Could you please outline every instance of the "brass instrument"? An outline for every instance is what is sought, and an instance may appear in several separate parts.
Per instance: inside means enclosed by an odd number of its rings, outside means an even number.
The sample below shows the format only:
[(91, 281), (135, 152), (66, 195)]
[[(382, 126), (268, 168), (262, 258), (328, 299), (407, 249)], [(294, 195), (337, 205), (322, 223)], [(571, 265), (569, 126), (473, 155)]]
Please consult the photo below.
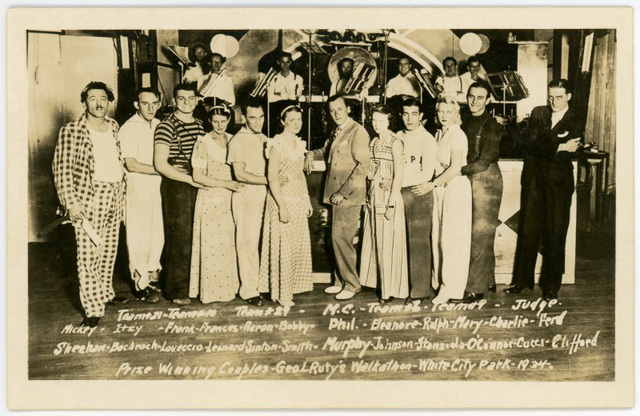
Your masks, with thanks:
[(222, 76), (226, 69), (227, 68), (223, 68), (217, 75), (214, 79), (213, 77), (214, 73), (212, 72), (210, 73), (208, 78), (198, 90), (198, 93), (201, 97), (203, 92), (205, 92), (213, 86), (218, 79)]
[(419, 70), (415, 67), (412, 71), (422, 88), (430, 94), (432, 98), (437, 98), (438, 93), (435, 87), (431, 81), (431, 74), (427, 70), (423, 68)]
[(375, 67), (361, 62), (355, 66), (352, 77), (349, 80), (344, 88), (344, 93), (349, 95), (352, 91), (355, 93), (362, 91), (369, 82), (372, 76), (375, 72)]
[(265, 77), (261, 81), (257, 83), (255, 87), (249, 96), (256, 98), (262, 98), (266, 95), (268, 87), (273, 80), (277, 74), (277, 72), (274, 68), (270, 68)]

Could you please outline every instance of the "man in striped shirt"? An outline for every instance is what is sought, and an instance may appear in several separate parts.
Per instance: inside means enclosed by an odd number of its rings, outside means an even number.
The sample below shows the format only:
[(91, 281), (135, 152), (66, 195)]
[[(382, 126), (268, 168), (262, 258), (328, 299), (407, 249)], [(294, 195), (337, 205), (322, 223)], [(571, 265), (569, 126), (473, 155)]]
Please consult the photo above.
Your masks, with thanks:
[(191, 156), (197, 138), (205, 134), (202, 123), (192, 116), (197, 102), (195, 87), (182, 83), (174, 87), (174, 98), (176, 110), (157, 126), (154, 137), (154, 167), (162, 177), (161, 192), (165, 239), (165, 282), (164, 287), (166, 296), (178, 305), (189, 305), (191, 301), (188, 296), (192, 240), (193, 221), (197, 189), (205, 187), (194, 182), (191, 173)]

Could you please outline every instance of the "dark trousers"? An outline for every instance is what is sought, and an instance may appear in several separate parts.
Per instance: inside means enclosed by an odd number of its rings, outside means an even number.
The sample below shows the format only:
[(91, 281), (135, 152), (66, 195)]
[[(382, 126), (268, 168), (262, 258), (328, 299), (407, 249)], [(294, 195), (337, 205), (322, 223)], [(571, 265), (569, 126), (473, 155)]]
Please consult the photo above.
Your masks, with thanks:
[(538, 251), (542, 243), (543, 264), (539, 284), (543, 291), (557, 292), (560, 288), (564, 271), (566, 238), (570, 219), (570, 209), (573, 190), (573, 178), (571, 172), (564, 172), (568, 177), (558, 179), (550, 178), (541, 169), (523, 179), (518, 242), (517, 247), (512, 284), (521, 287), (534, 287), (534, 272)]
[(469, 176), (472, 188), (472, 199), (473, 203), (472, 216), (472, 232), (469, 274), (466, 291), (473, 293), (485, 293), (489, 285), (495, 285), (495, 254), (494, 250), (496, 229), (500, 223), (498, 218), (503, 189), (502, 175), (497, 163), (492, 163), (487, 170)]
[[(337, 271), (336, 276), (343, 284), (343, 288), (355, 293), (359, 293), (361, 289), (356, 263), (357, 263), (357, 256), (356, 249), (353, 242), (359, 227), (362, 209), (362, 205), (345, 206), (334, 205), (332, 208), (332, 242)], [(340, 285), (337, 280), (335, 285)]]
[(169, 299), (184, 298), (188, 296), (189, 287), (194, 212), (197, 193), (197, 189), (188, 184), (162, 177), (161, 189), (165, 242), (165, 293)]
[(420, 196), (416, 195), (411, 192), (411, 187), (401, 189), (404, 204), (405, 212), (409, 277), (410, 293), (410, 298), (424, 298), (433, 296), (434, 292), (431, 286), (432, 266), (431, 236), (433, 207), (433, 192)]

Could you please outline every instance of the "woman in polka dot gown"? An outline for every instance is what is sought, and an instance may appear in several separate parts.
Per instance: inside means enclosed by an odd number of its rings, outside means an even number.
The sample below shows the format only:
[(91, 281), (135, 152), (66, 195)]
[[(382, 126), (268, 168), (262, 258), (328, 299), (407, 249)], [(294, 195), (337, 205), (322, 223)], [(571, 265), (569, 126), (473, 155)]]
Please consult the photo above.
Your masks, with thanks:
[(222, 302), (230, 301), (235, 298), (239, 285), (235, 244), (235, 227), (231, 211), (231, 193), (241, 189), (245, 185), (232, 180), (230, 165), (226, 164), (227, 144), (231, 136), (226, 133), (231, 113), (225, 105), (217, 105), (210, 110), (209, 117), (213, 127), (211, 132), (198, 138), (192, 155), (193, 177), (194, 181), (204, 186), (198, 192), (195, 210), (189, 296), (191, 299), (199, 296), (201, 303)]

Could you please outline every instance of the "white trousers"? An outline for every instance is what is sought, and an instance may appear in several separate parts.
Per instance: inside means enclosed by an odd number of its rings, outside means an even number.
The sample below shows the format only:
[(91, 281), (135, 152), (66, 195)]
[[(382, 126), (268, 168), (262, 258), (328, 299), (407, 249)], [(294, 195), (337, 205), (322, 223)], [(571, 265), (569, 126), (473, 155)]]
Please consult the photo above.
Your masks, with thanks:
[(164, 235), (162, 211), (162, 203), (160, 191), (161, 176), (138, 174), (127, 174), (126, 222), (126, 237), (129, 259), (129, 268), (137, 290), (144, 290), (149, 284), (149, 272), (161, 269), (160, 259), (164, 244)]
[(236, 246), (240, 283), (239, 296), (245, 300), (259, 295), (258, 287), (259, 265), (259, 245), (262, 227), (266, 192), (266, 186), (260, 185), (247, 185), (241, 192), (234, 192), (232, 198), (232, 211), (236, 228)]
[(435, 290), (439, 287), (438, 298), (444, 301), (451, 299), (462, 299), (467, 284), (470, 256), (472, 220), (472, 196), (470, 183), (466, 176), (459, 176), (452, 179), (446, 186), (434, 188), (434, 201), (432, 239), (433, 263), (433, 273), (432, 284)]

